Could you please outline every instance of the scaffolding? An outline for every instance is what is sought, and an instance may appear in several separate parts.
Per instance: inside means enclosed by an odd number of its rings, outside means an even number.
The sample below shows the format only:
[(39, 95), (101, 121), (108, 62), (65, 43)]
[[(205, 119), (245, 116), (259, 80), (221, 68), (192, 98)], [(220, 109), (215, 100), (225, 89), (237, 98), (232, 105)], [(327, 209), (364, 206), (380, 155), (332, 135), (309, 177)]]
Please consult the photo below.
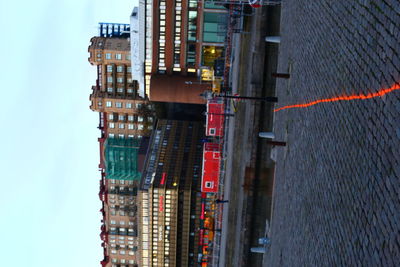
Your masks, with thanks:
[(138, 164), (137, 160), (140, 143), (140, 139), (131, 138), (127, 139), (117, 138), (107, 138), (105, 145), (105, 163), (106, 179), (127, 180), (140, 180), (141, 174), (138, 169)]

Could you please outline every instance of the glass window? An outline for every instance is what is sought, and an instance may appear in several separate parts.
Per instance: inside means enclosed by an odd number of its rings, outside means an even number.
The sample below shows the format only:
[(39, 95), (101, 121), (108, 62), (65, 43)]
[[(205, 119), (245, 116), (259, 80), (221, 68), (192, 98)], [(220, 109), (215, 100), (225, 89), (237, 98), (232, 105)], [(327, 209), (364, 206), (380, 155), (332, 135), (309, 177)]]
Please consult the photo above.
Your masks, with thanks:
[(134, 116), (132, 115), (128, 115), (128, 121), (134, 121)]
[(138, 122), (143, 122), (144, 118), (142, 116), (138, 116)]
[(134, 135), (128, 135), (128, 138), (134, 138)]
[(119, 126), (120, 129), (124, 129), (125, 127), (124, 123), (120, 123)]
[(122, 54), (118, 53), (116, 54), (115, 55), (115, 59), (120, 60), (122, 59)]
[(127, 67), (127, 72), (129, 73), (133, 72), (132, 71), (131, 67)]
[(107, 82), (110, 83), (114, 82), (113, 81), (113, 78), (110, 76), (107, 77)]
[(131, 60), (131, 55), (129, 54), (126, 55), (126, 60)]
[(123, 83), (124, 79), (123, 77), (118, 77), (117, 80), (118, 83)]
[(120, 255), (125, 255), (125, 253), (126, 255), (125, 250), (120, 250)]
[(138, 124), (138, 130), (143, 130), (144, 127), (143, 124)]
[(117, 87), (117, 92), (119, 93), (123, 93), (124, 89), (123, 91), (123, 88), (119, 87), (118, 89)]
[(119, 115), (118, 118), (120, 120), (125, 120), (125, 116), (123, 115)]
[(115, 105), (117, 108), (122, 108), (122, 103), (120, 102), (116, 102)]
[(118, 252), (114, 249), (112, 249), (111, 252), (112, 254), (116, 254)]
[(109, 128), (113, 129), (114, 127), (115, 129), (115, 124), (113, 123), (109, 123)]
[(128, 124), (128, 129), (133, 130), (134, 128), (134, 124)]
[(227, 14), (216, 13), (206, 12), (204, 13), (203, 36), (203, 41), (206, 42), (220, 42), (220, 43), (224, 42), (226, 33), (227, 18)]
[(124, 138), (124, 134), (119, 134), (118, 137), (122, 139)]
[(112, 102), (110, 101), (106, 101), (106, 107), (112, 107)]
[(113, 88), (112, 87), (108, 87), (107, 90), (107, 92), (111, 93), (112, 91), (113, 93)]
[(114, 138), (116, 136), (112, 133), (109, 133), (109, 138)]
[(108, 118), (109, 120), (113, 120), (114, 119), (114, 115), (113, 114), (109, 114)]
[(133, 93), (133, 89), (132, 88), (128, 88), (127, 91), (129, 93)]
[(123, 72), (123, 66), (117, 66), (117, 72)]
[[(132, 107), (132, 103), (125, 103), (125, 107), (129, 109), (133, 108)], [(129, 119), (129, 116), (128, 117)]]
[(107, 72), (112, 72), (113, 70), (113, 66), (111, 65), (107, 65)]
[(116, 223), (116, 221), (115, 220), (112, 220), (111, 219), (110, 224), (115, 225)]
[(112, 58), (111, 53), (106, 53), (105, 56), (106, 54), (106, 59), (111, 59)]

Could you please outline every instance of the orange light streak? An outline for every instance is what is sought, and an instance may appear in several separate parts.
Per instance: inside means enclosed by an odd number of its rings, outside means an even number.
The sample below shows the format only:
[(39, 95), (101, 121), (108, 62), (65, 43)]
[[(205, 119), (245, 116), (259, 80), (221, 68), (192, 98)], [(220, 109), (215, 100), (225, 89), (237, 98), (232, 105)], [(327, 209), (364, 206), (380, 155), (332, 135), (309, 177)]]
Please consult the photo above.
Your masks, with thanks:
[(396, 90), (400, 90), (400, 85), (399, 83), (395, 83), (392, 87), (384, 89), (380, 89), (379, 91), (372, 93), (347, 96), (334, 97), (330, 98), (322, 99), (313, 101), (308, 103), (302, 104), (289, 105), (274, 109), (274, 112), (277, 112), (281, 110), (295, 108), (305, 108), (321, 103), (331, 102), (344, 101), (359, 100), (359, 99), (363, 100), (368, 99), (379, 97), (381, 97)]

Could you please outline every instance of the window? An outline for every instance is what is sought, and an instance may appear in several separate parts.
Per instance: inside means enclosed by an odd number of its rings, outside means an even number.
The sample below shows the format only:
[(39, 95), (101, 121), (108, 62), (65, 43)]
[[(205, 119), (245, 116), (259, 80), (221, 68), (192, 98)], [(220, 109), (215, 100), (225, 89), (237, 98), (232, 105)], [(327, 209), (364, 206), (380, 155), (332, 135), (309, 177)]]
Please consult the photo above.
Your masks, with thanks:
[(108, 83), (112, 83), (113, 81), (113, 77), (109, 76), (108, 75), (107, 80)]
[(112, 87), (108, 87), (107, 90), (107, 92), (111, 93), (112, 91), (113, 93), (113, 88)]
[(104, 58), (108, 59), (111, 59), (112, 58), (111, 53), (106, 53), (105, 55), (107, 56)]
[(123, 72), (123, 66), (117, 66), (117, 72)]
[(216, 131), (216, 129), (214, 128), (210, 128), (209, 131), (210, 136), (211, 135), (215, 135)]
[[(132, 107), (132, 103), (126, 103), (125, 106), (126, 108), (131, 109)], [(129, 116), (128, 117), (129, 119)]]
[(120, 134), (117, 136), (121, 139), (123, 139), (125, 137), (124, 134)]
[(115, 128), (115, 124), (113, 123), (109, 123), (109, 128), (114, 129)]
[(208, 188), (213, 188), (214, 183), (209, 181), (205, 183), (205, 187)]
[[(144, 127), (143, 124), (138, 124), (138, 130), (143, 130)], [(139, 136), (138, 135), (138, 137), (139, 137)]]
[(112, 72), (113, 70), (113, 66), (111, 65), (107, 65), (107, 72)]
[(119, 87), (118, 89), (117, 87), (117, 92), (119, 93), (123, 93), (124, 89), (123, 91), (123, 88)]
[(125, 253), (126, 255), (125, 250), (121, 250), (120, 253), (120, 255), (125, 255)]
[(128, 135), (128, 138), (134, 138), (134, 135)]
[(148, 127), (149, 130), (152, 130), (153, 128), (152, 124), (151, 126), (150, 124)]
[(131, 84), (132, 83), (132, 79), (130, 78), (128, 78), (127, 81), (127, 83)]
[(112, 249), (111, 252), (112, 254), (116, 254), (118, 252), (114, 249)]
[(127, 72), (130, 73), (132, 72), (132, 68), (131, 67), (127, 67)]
[(109, 138), (114, 138), (116, 136), (112, 133), (109, 133)]
[(133, 130), (134, 128), (134, 124), (128, 124), (128, 128), (129, 130)]
[(144, 118), (142, 116), (138, 116), (138, 122), (143, 122)]
[(111, 220), (110, 223), (111, 225), (115, 225), (116, 223), (116, 221), (115, 220)]
[(116, 102), (115, 105), (115, 107), (120, 108), (122, 108), (122, 103), (120, 102)]
[(106, 101), (106, 107), (112, 107), (112, 102), (110, 101)]
[(141, 108), (142, 104), (140, 103), (136, 103), (136, 109), (137, 109)]
[(114, 119), (114, 115), (113, 114), (109, 114), (108, 118), (109, 120), (113, 120)]
[(126, 260), (125, 259), (122, 259), (121, 258), (120, 263), (125, 264), (126, 262)]
[(126, 55), (126, 60), (131, 60), (131, 55), (129, 54)]
[(124, 78), (122, 77), (118, 77), (117, 80), (118, 83), (123, 83), (124, 82)]
[(133, 94), (133, 89), (132, 88), (128, 88), (127, 91), (127, 92), (131, 94), (132, 92)]
[(122, 60), (122, 54), (118, 53), (116, 54), (115, 55), (115, 59), (120, 60)]
[(125, 116), (124, 115), (120, 115), (119, 114), (118, 119), (122, 121), (125, 120)]
[(120, 221), (120, 225), (125, 225), (125, 221)]
[[(134, 121), (134, 116), (132, 115), (128, 115), (128, 121)], [(128, 104), (128, 103), (127, 102), (127, 104)], [(129, 104), (130, 104), (130, 103), (129, 102)]]
[(125, 127), (124, 123), (120, 123), (119, 125), (119, 129), (124, 129)]
[(134, 255), (134, 252), (133, 251), (129, 251), (129, 255)]
[(151, 122), (153, 122), (153, 117), (148, 117), (148, 121)]

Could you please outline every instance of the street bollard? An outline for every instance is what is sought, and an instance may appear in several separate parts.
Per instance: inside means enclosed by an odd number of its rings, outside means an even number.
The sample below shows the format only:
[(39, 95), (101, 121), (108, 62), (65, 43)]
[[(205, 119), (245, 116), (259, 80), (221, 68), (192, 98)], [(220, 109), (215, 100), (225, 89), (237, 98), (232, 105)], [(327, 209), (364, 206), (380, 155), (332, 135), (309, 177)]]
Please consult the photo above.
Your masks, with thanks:
[(262, 253), (262, 254), (266, 253), (267, 249), (264, 247), (252, 247), (251, 250), (251, 252), (256, 253)]
[(267, 36), (266, 38), (265, 36), (265, 41), (268, 42), (273, 43), (277, 43), (279, 44), (281, 39), (280, 36)]
[(275, 136), (273, 132), (259, 132), (259, 137), (264, 138), (268, 138), (272, 139), (276, 137)]
[(261, 245), (265, 245), (270, 244), (270, 239), (268, 238), (259, 238), (258, 240), (258, 244)]

